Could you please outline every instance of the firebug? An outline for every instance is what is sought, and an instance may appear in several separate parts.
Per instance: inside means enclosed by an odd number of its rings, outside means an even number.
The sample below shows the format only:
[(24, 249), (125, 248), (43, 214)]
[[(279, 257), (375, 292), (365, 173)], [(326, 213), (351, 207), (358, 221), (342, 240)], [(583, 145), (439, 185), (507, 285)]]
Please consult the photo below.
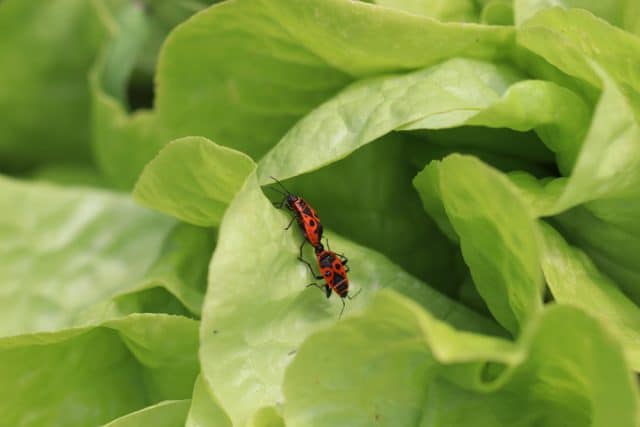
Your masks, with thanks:
[(323, 227), (315, 210), (302, 198), (288, 191), (284, 185), (274, 177), (270, 177), (282, 188), (283, 192), (272, 187), (271, 189), (283, 195), (283, 199), (279, 202), (275, 203), (276, 207), (281, 208), (285, 207), (293, 213), (293, 218), (285, 229), (288, 230), (295, 220), (298, 224), (304, 236), (304, 240), (300, 246), (300, 252), (299, 257), (302, 261), (302, 250), (305, 243), (308, 243), (315, 248), (320, 245), (323, 231)]
[(311, 267), (307, 262), (308, 266), (316, 279), (323, 279), (325, 283), (324, 286), (314, 283), (307, 285), (317, 287), (325, 292), (328, 299), (334, 291), (341, 299), (342, 307), (339, 318), (342, 316), (345, 306), (344, 298), (353, 299), (360, 293), (360, 289), (355, 295), (349, 295), (349, 280), (347, 274), (350, 268), (347, 266), (348, 260), (344, 255), (335, 253), (329, 249), (325, 249), (321, 243), (315, 247), (315, 254), (320, 272), (317, 276)]

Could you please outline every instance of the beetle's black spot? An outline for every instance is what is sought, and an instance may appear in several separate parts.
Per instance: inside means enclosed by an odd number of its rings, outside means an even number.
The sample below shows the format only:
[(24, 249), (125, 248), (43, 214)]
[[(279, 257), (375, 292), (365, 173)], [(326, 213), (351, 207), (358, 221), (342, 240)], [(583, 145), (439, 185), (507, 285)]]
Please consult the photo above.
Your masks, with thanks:
[(330, 268), (332, 265), (334, 258), (330, 253), (327, 253), (320, 258), (320, 262), (319, 263), (321, 267)]
[(312, 220), (309, 220), (308, 224), (312, 227), (315, 227), (316, 224), (314, 220), (310, 219)]
[(313, 213), (309, 207), (305, 204), (303, 209), (303, 213), (309, 216), (313, 216)]
[(327, 270), (327, 272), (326, 270), (324, 274), (326, 277), (330, 277), (331, 275), (331, 271)]
[(340, 285), (342, 283), (347, 283), (344, 276), (340, 274), (334, 273), (333, 281), (334, 287), (336, 287)]

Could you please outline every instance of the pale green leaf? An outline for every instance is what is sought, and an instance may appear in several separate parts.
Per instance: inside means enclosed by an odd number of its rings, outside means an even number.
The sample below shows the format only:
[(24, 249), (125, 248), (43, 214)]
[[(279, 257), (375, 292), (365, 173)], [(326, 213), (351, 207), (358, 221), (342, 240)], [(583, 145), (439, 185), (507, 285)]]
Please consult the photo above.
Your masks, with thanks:
[(0, 389), (0, 410), (7, 425), (44, 426), (58, 425), (71, 426), (97, 425), (163, 400), (188, 399), (198, 371), (197, 350), (198, 345), (197, 322), (183, 317), (153, 314), (149, 315), (134, 315), (106, 322), (99, 326), (60, 330), (56, 332), (30, 334), (0, 339), (0, 377), (3, 385)]
[(200, 374), (196, 379), (195, 383), (187, 420), (185, 424), (186, 427), (230, 427), (231, 423), (228, 417), (220, 407), (220, 405), (214, 398), (209, 390), (206, 380)]
[(216, 144), (202, 137), (187, 137), (173, 141), (167, 145), (144, 169), (134, 188), (134, 197), (143, 204), (192, 224), (203, 226), (217, 226), (220, 222), (227, 206), (255, 165), (249, 157), (242, 153)]
[(635, 371), (640, 371), (640, 308), (627, 298), (610, 279), (600, 273), (589, 258), (581, 251), (568, 245), (561, 236), (551, 227), (541, 222), (541, 229), (544, 242), (541, 259), (542, 268), (548, 285), (555, 300), (560, 303), (579, 307), (593, 316), (603, 319), (607, 325), (618, 334), (627, 356), (630, 365)]
[(621, 347), (601, 324), (574, 308), (561, 306), (547, 309), (526, 328), (526, 332), (517, 344), (499, 339), (459, 331), (435, 319), (416, 304), (390, 291), (382, 291), (362, 315), (344, 321), (307, 339), (286, 372), (284, 389), (286, 397), (284, 413), (287, 426), (433, 426), (527, 426), (550, 425), (581, 426), (638, 425), (638, 393), (634, 378), (627, 369)]

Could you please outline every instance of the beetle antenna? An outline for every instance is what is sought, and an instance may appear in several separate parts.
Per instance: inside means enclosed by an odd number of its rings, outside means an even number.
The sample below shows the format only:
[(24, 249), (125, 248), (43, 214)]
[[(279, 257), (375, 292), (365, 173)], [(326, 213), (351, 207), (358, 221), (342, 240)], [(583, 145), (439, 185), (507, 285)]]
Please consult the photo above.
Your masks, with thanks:
[(352, 299), (353, 299), (359, 295), (362, 290), (362, 288), (360, 288), (355, 294), (346, 296), (351, 300)]
[(289, 191), (279, 180), (272, 176), (270, 176), (285, 192), (287, 195), (292, 193), (289, 192)]

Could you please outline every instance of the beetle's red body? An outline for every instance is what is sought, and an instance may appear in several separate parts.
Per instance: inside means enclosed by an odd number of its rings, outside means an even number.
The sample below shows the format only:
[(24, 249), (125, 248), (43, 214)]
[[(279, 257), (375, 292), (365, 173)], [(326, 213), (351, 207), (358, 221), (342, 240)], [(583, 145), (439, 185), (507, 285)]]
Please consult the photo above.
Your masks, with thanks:
[(286, 205), (294, 214), (295, 219), (304, 235), (305, 238), (314, 248), (318, 246), (322, 237), (323, 227), (316, 212), (305, 200), (298, 196), (290, 194), (286, 199)]
[[(302, 255), (302, 247), (306, 241), (310, 243), (315, 248), (321, 246), (321, 240), (323, 231), (323, 227), (315, 210), (302, 198), (290, 192), (276, 178), (271, 178), (285, 191), (275, 190), (284, 196), (282, 200), (275, 205), (280, 208), (285, 206), (294, 213), (292, 221), (295, 220), (299, 226), (304, 236), (305, 240), (300, 248), (300, 258)], [(286, 228), (287, 229), (291, 226), (291, 222)]]
[[(342, 304), (342, 309), (339, 318), (343, 314), (345, 306), (345, 298), (352, 299), (361, 291), (359, 291), (354, 295), (349, 295), (349, 280), (347, 274), (350, 268), (346, 266), (348, 259), (342, 255), (329, 250), (325, 250), (322, 243), (315, 248), (315, 251), (318, 265), (321, 275), (315, 276), (317, 280), (323, 278), (325, 282), (324, 288), (316, 283), (313, 283), (307, 286), (314, 286), (324, 290), (328, 299), (333, 291), (340, 296)], [(312, 272), (311, 266), (307, 263)]]
[(334, 292), (342, 298), (346, 298), (348, 296), (349, 288), (349, 281), (347, 275), (347, 269), (344, 264), (346, 262), (346, 258), (341, 257), (332, 251), (324, 249), (316, 253), (320, 274), (324, 280), (327, 297), (330, 297), (332, 291)]

